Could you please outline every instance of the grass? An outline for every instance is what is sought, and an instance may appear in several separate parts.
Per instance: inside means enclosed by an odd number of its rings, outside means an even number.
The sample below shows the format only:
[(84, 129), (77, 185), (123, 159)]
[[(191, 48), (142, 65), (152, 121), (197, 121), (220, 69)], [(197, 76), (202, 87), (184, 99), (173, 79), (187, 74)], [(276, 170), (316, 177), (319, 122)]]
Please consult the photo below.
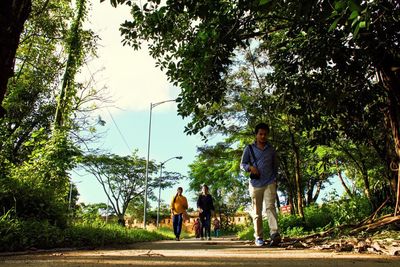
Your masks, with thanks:
[[(3, 219), (0, 224), (0, 251), (19, 251), (35, 249), (64, 248), (70, 248), (99, 247), (128, 244), (137, 242), (173, 239), (174, 235), (171, 229), (161, 229), (154, 231), (149, 231), (141, 229), (134, 229), (124, 228), (118, 225), (114, 224), (94, 223), (90, 224), (78, 223), (70, 226), (64, 229), (51, 225), (46, 222), (35, 221), (7, 220)], [(185, 232), (183, 236), (189, 236)]]

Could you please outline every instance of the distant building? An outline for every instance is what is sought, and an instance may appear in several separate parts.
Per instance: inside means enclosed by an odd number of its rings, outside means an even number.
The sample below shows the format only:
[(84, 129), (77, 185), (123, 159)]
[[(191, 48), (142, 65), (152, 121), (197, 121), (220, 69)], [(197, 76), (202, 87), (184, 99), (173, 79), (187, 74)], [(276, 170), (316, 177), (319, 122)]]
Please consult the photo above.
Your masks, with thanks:
[[(184, 231), (193, 233), (194, 232), (193, 227), (194, 221), (195, 223), (196, 218), (198, 218), (198, 213), (196, 212), (192, 212), (187, 214), (190, 216), (189, 220), (184, 221), (183, 225), (182, 223), (182, 228)], [(230, 222), (236, 225), (240, 225), (247, 224), (249, 220), (249, 217), (247, 213), (237, 213), (236, 215), (230, 218), (229, 219)], [(143, 226), (143, 221), (138, 221), (138, 220), (131, 217), (126, 217), (125, 221), (126, 227), (135, 228), (142, 228)], [(161, 219), (159, 223), (160, 227), (165, 227), (172, 228), (172, 221), (171, 217), (166, 217)], [(150, 222), (147, 226), (149, 230), (156, 229), (156, 225)]]

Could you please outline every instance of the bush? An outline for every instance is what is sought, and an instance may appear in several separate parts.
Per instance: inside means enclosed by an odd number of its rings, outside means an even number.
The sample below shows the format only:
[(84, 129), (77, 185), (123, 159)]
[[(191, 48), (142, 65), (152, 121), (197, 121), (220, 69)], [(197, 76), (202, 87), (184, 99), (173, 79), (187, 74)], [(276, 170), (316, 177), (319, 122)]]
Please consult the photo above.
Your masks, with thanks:
[(305, 221), (304, 225), (304, 229), (308, 231), (313, 231), (330, 226), (334, 218), (333, 219), (331, 211), (327, 205), (318, 206), (317, 204), (306, 207), (304, 210), (304, 217)]
[[(315, 232), (319, 232), (331, 227), (343, 224), (355, 224), (370, 215), (371, 211), (370, 205), (365, 196), (356, 196), (351, 199), (343, 198), (320, 206), (315, 204), (304, 208), (304, 219), (303, 219), (296, 215), (285, 215), (279, 214), (278, 219), (279, 228), (282, 235), (295, 237), (306, 235)], [(245, 239), (249, 240), (254, 239), (254, 230), (252, 225), (238, 233), (238, 237), (241, 239)], [(264, 229), (264, 233), (268, 233), (269, 229), (267, 221), (265, 219), (263, 223)]]
[(38, 249), (43, 249), (69, 247), (99, 247), (111, 245), (126, 244), (142, 241), (152, 241), (166, 239), (171, 239), (171, 237), (162, 232), (147, 231), (142, 229), (128, 229), (118, 225), (102, 224), (76, 224), (66, 228), (60, 228), (51, 224), (46, 221), (23, 220), (11, 217), (9, 213), (0, 217), (0, 251), (18, 251), (35, 248)]
[(279, 214), (278, 219), (278, 225), (281, 232), (281, 233), (286, 234), (286, 231), (294, 227), (300, 227), (304, 228), (305, 227), (305, 223), (301, 217), (294, 215), (285, 215)]
[[(41, 221), (46, 221), (56, 226), (62, 227), (66, 227), (68, 218), (67, 207), (66, 202), (56, 198), (51, 189), (32, 185), (31, 183), (24, 181), (14, 181), (13, 188), (8, 190), (4, 190), (4, 192), (0, 197), (0, 203), (2, 203), (1, 210), (3, 212), (12, 210), (13, 216), (28, 221), (32, 220)], [(0, 211), (0, 215), (3, 215)]]
[(62, 235), (62, 230), (55, 226), (51, 225), (46, 221), (37, 221), (29, 220), (25, 221), (18, 219), (12, 219), (9, 214), (0, 217), (0, 251), (14, 251), (35, 248), (51, 248), (55, 246)]
[(329, 214), (334, 222), (335, 225), (348, 224), (355, 224), (359, 222), (363, 219), (367, 217), (372, 212), (371, 207), (367, 198), (363, 196), (356, 195), (352, 198), (348, 199), (349, 198), (343, 198), (337, 201), (332, 202), (326, 205), (329, 211)]

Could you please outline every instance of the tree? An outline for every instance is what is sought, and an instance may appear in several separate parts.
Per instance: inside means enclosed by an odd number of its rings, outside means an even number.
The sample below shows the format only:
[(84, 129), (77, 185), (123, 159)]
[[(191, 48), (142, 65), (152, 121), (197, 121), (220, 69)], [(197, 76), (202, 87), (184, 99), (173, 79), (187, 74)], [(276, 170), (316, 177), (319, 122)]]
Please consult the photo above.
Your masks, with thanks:
[[(193, 117), (186, 130), (189, 133), (195, 133), (207, 126), (216, 126), (222, 119), (222, 114), (206, 112), (226, 104), (225, 94), (229, 91), (225, 78), (233, 61), (234, 53), (238, 47), (248, 47), (250, 38), (254, 38), (267, 48), (270, 62), (274, 70), (270, 79), (275, 87), (275, 94), (284, 97), (283, 105), (295, 103), (299, 108), (293, 112), (310, 112), (308, 118), (315, 125), (320, 123), (320, 131), (314, 131), (315, 136), (332, 138), (330, 128), (335, 123), (337, 129), (349, 124), (358, 125), (362, 123), (369, 128), (383, 119), (376, 120), (378, 114), (382, 114), (377, 107), (383, 107), (386, 120), (386, 131), (391, 131), (392, 150), (395, 151), (392, 165), (397, 171), (397, 186), (400, 173), (399, 163), (400, 155), (399, 117), (400, 59), (398, 48), (400, 34), (397, 29), (400, 6), (397, 1), (381, 1), (335, 0), (332, 6), (330, 1), (249, 1), (170, 1), (165, 5), (160, 5), (160, 0), (149, 1), (142, 7), (130, 1), (114, 1), (114, 4), (125, 3), (132, 5), (132, 20), (124, 23), (121, 28), (124, 43), (138, 49), (144, 40), (148, 42), (150, 53), (158, 62), (160, 68), (165, 69), (171, 81), (182, 88), (179, 100), (179, 115)], [(374, 110), (371, 117), (365, 119), (363, 112), (369, 109)], [(400, 185), (394, 192), (399, 196)], [(318, 116), (320, 111), (327, 116)], [(355, 108), (348, 109), (353, 103)]]
[[(109, 154), (105, 155), (88, 155), (84, 157), (81, 163), (83, 168), (90, 173), (95, 176), (97, 180), (101, 185), (113, 209), (118, 217), (118, 223), (123, 226), (125, 225), (125, 221), (124, 217), (129, 204), (132, 202), (142, 202), (145, 188), (144, 177), (145, 176), (146, 160), (138, 156), (136, 151), (132, 156), (121, 156)], [(154, 189), (158, 184), (154, 182), (154, 179), (151, 179), (151, 175), (157, 171), (157, 167), (153, 162), (149, 162), (149, 191), (148, 195), (152, 197)]]
[(215, 210), (220, 217), (221, 222), (225, 227), (229, 225), (229, 219), (233, 217), (238, 210), (251, 202), (245, 193), (247, 190), (247, 180), (250, 179), (239, 174), (239, 166), (241, 151), (236, 149), (232, 149), (229, 143), (221, 143), (214, 146), (206, 146), (199, 149), (199, 153), (194, 163), (190, 165), (189, 177), (190, 181), (189, 184), (190, 190), (197, 193), (203, 184), (207, 184), (210, 189), (210, 193), (213, 197)]
[[(10, 79), (8, 92), (3, 103), (8, 112), (4, 118), (0, 120), (1, 125), (0, 129), (1, 139), (0, 145), (2, 152), (0, 157), (2, 171), (1, 182), (4, 186), (2, 190), (2, 212), (13, 209), (16, 217), (42, 220), (46, 220), (57, 226), (65, 226), (67, 222), (68, 208), (68, 196), (70, 184), (69, 170), (73, 169), (80, 152), (70, 135), (71, 127), (66, 127), (61, 130), (52, 132), (51, 124), (55, 111), (54, 93), (60, 81), (60, 75), (65, 72), (62, 67), (65, 59), (69, 52), (78, 53), (68, 49), (68, 44), (61, 38), (69, 32), (67, 25), (72, 21), (74, 14), (69, 1), (39, 1), (33, 1), (32, 8), (33, 12), (25, 26), (17, 53), (16, 68), (16, 75)], [(86, 49), (82, 49), (78, 52), (85, 54), (91, 46), (92, 37), (88, 31), (77, 33), (85, 38)], [(71, 116), (73, 110), (67, 110), (66, 117)]]

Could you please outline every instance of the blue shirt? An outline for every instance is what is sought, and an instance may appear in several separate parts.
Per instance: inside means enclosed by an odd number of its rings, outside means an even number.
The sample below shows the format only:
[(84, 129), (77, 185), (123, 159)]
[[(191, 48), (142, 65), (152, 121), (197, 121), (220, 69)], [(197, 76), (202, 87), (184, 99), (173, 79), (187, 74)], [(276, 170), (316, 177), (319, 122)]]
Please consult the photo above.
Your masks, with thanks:
[(277, 175), (278, 171), (278, 164), (276, 156), (276, 151), (271, 145), (267, 143), (263, 149), (259, 149), (255, 142), (251, 145), (253, 149), (255, 157), (257, 160), (257, 164), (255, 164), (253, 157), (249, 148), (249, 146), (246, 146), (243, 152), (241, 163), (241, 169), (249, 173), (250, 166), (255, 166), (258, 170), (260, 174), (260, 179), (251, 179), (250, 182), (253, 187), (262, 187), (269, 184), (276, 182)]

